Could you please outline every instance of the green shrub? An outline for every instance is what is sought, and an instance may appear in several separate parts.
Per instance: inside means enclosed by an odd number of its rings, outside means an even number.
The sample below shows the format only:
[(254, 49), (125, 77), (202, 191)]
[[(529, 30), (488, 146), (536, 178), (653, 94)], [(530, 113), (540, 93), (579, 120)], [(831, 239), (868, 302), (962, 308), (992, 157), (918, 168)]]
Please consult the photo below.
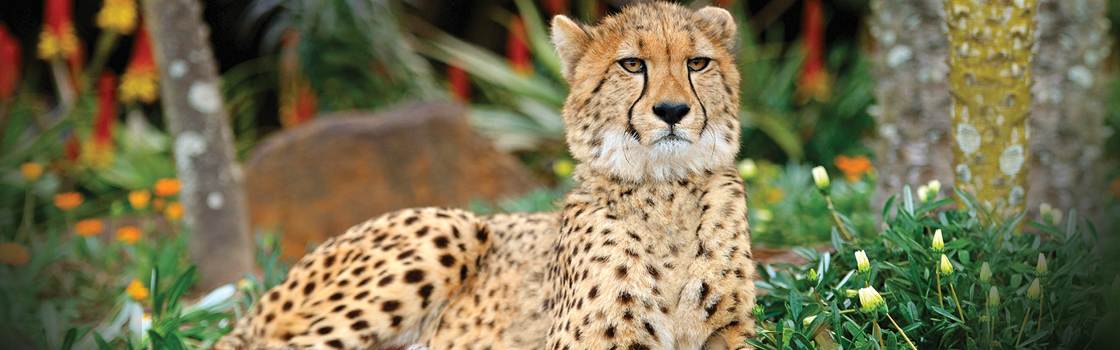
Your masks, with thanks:
[[(794, 349), (813, 348), (836, 349), (975, 349), (998, 348), (1044, 349), (1084, 349), (1108, 327), (1106, 313), (1120, 298), (1115, 290), (1109, 292), (1108, 283), (1115, 283), (1116, 269), (1093, 253), (1098, 234), (1090, 222), (1080, 222), (1075, 212), (1069, 213), (1064, 227), (1031, 222), (1026, 225), (1039, 234), (1020, 232), (1021, 215), (1004, 219), (987, 212), (969, 195), (958, 191), (960, 209), (951, 209), (954, 199), (922, 203), (905, 195), (894, 214), (888, 214), (896, 198), (890, 199), (883, 211), (884, 228), (875, 236), (852, 242), (843, 239), (833, 230), (835, 254), (800, 248), (795, 250), (811, 261), (801, 266), (779, 264), (760, 266), (760, 294), (755, 312), (761, 329), (757, 339), (746, 340), (760, 349)], [(865, 312), (867, 304), (858, 297), (862, 288), (875, 288), (885, 301), (877, 309)], [(932, 243), (937, 229), (943, 234), (944, 250), (938, 251)], [(858, 267), (855, 252), (864, 252), (869, 261), (865, 270)], [(942, 258), (951, 266), (951, 273), (942, 273)]]

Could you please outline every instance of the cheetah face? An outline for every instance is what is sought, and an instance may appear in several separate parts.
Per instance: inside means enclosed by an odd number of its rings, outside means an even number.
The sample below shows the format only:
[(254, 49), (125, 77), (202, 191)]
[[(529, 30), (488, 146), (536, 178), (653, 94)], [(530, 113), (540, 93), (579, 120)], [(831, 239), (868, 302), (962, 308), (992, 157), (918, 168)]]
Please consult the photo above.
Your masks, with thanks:
[(632, 6), (592, 27), (580, 25), (563, 16), (556, 16), (552, 22), (553, 40), (562, 63), (563, 75), (572, 88), (563, 110), (570, 153), (586, 167), (634, 182), (655, 181), (672, 181), (700, 172), (731, 164), (739, 147), (738, 96), (739, 77), (733, 52), (737, 33), (735, 22), (726, 10), (714, 7), (693, 11), (679, 5), (664, 3), (649, 3)]

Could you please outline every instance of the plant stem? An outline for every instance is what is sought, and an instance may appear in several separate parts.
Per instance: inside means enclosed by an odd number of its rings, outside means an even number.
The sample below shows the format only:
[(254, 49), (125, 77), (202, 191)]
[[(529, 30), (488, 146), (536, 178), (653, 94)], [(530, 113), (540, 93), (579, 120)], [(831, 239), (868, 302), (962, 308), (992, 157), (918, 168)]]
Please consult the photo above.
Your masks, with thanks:
[(960, 305), (959, 300), (956, 293), (955, 292), (955, 288), (953, 284), (949, 283), (950, 288), (957, 308), (960, 316), (961, 318), (961, 322), (964, 323), (965, 317), (963, 316), (963, 312)]
[(910, 346), (912, 350), (917, 350), (916, 346), (914, 345), (905, 333), (897, 324), (889, 314), (888, 312), (887, 314), (886, 314), (888, 318), (907, 342)]
[(1044, 292), (1040, 291), (1039, 296), (1039, 309), (1038, 323), (1037, 332), (1041, 332), (1041, 328), (1042, 310), (1042, 301)]
[(31, 234), (34, 211), (34, 196), (32, 190), (33, 185), (29, 183), (26, 193), (24, 210), (23, 221), (23, 229), (19, 231), (13, 239), (13, 242), (20, 243), (25, 239), (30, 239), (30, 234)]
[(1021, 326), (1020, 331), (1017, 336), (1015, 346), (1013, 347), (1018, 348), (1021, 337), (1022, 334), (1025, 327), (1025, 323), (1028, 318), (1031, 311), (1031, 307), (1028, 307)]
[(850, 241), (855, 241), (854, 237), (850, 233), (847, 228), (841, 220), (834, 206), (830, 195), (826, 194), (824, 197), (828, 206), (828, 208), (832, 214), (833, 217), (844, 236)]
[(938, 299), (940, 306), (943, 310), (944, 307), (943, 302), (943, 296), (940, 283), (940, 273), (937, 273), (937, 278), (936, 276), (937, 282), (937, 286), (938, 294), (939, 298)]
[[(877, 320), (873, 322), (875, 334), (877, 336), (878, 340), (879, 348), (882, 349), (883, 347), (882, 333), (877, 321)], [(889, 313), (888, 316), (889, 318)], [(893, 323), (893, 318), (892, 321)]]

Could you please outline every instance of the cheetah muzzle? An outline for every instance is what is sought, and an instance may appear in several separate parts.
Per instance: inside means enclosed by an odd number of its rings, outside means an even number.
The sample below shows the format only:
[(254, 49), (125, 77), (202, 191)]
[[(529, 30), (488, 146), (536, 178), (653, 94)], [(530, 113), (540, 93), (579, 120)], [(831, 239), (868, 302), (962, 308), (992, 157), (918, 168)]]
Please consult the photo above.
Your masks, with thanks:
[(743, 339), (755, 336), (755, 325), (750, 313), (755, 303), (754, 274), (744, 186), (732, 163), (739, 147), (739, 76), (734, 55), (737, 27), (729, 12), (710, 6), (696, 11), (674, 4), (656, 2), (631, 6), (593, 26), (581, 25), (562, 15), (552, 19), (552, 39), (562, 65), (562, 75), (572, 88), (562, 111), (570, 153), (579, 162), (573, 176), (580, 184), (565, 197), (560, 213), (477, 215), (457, 209), (425, 208), (389, 213), (356, 226), (306, 255), (214, 348), (219, 349), (375, 349), (391, 347), (440, 350), (451, 349), (750, 349)]

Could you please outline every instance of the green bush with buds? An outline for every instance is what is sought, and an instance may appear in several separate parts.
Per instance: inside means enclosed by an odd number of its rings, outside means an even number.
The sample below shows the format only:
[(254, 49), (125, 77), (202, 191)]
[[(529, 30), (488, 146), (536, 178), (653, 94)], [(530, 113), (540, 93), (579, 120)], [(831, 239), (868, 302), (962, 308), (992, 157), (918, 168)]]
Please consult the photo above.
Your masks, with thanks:
[[(835, 227), (832, 233), (833, 252), (818, 252), (812, 249), (794, 249), (811, 261), (799, 266), (780, 264), (760, 266), (759, 294), (755, 311), (760, 329), (757, 338), (746, 340), (759, 349), (1076, 349), (1110, 345), (1100, 337), (1116, 337), (1117, 323), (1114, 311), (1120, 297), (1109, 284), (1120, 284), (1116, 267), (1094, 253), (1098, 233), (1089, 221), (1080, 222), (1075, 211), (1068, 212), (1065, 226), (1027, 222), (1027, 234), (1021, 231), (1023, 215), (1002, 219), (976, 202), (969, 194), (957, 191), (957, 198), (928, 202), (915, 200), (907, 187), (902, 198), (891, 198), (882, 212), (884, 225), (876, 235), (851, 235), (863, 239), (846, 240)], [(846, 220), (834, 220), (839, 225), (850, 225)]]

